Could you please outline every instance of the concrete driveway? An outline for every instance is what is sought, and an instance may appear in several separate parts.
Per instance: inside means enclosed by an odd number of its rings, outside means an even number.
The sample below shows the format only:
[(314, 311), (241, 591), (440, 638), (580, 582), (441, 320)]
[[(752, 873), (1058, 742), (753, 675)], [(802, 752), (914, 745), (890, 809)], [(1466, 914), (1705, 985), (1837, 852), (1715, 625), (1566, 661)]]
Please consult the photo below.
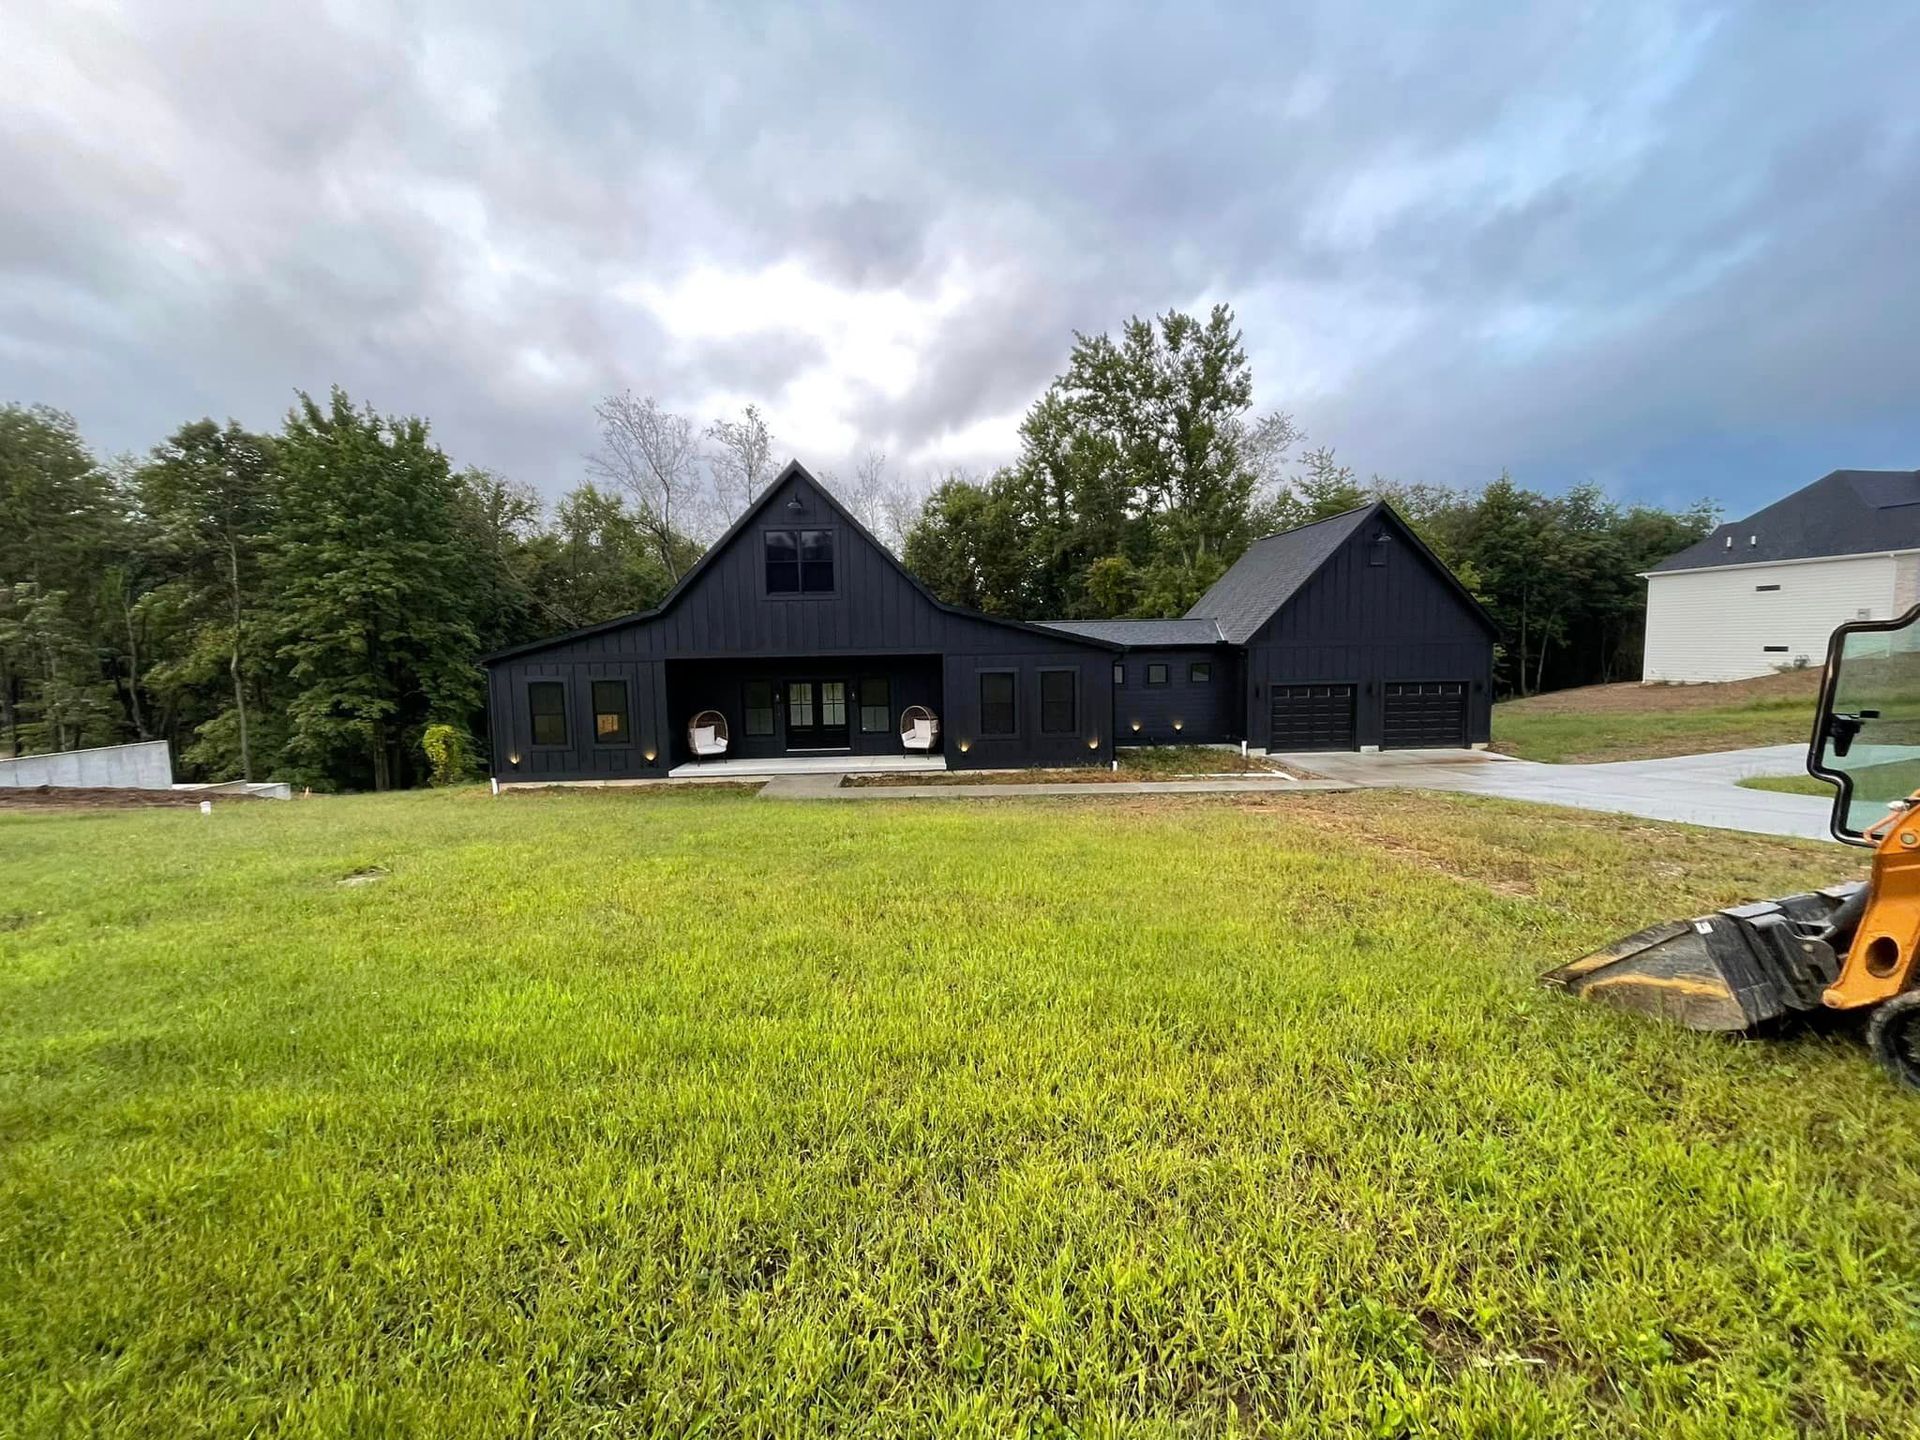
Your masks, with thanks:
[(1829, 799), (1740, 788), (1735, 782), (1751, 776), (1802, 773), (1806, 753), (1803, 745), (1779, 745), (1701, 755), (1581, 765), (1538, 763), (1481, 752), (1454, 750), (1407, 750), (1371, 754), (1320, 752), (1276, 756), (1326, 778), (1360, 786), (1429, 788), (1479, 794), (1754, 833), (1817, 839), (1828, 838)]

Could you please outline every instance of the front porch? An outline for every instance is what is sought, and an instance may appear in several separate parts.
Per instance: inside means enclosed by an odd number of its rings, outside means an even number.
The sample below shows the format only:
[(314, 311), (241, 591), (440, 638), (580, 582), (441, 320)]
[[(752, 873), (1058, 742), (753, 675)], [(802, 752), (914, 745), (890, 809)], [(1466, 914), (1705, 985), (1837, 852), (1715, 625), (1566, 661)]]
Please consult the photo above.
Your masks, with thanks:
[(857, 755), (843, 753), (832, 755), (795, 755), (760, 758), (730, 758), (679, 764), (668, 773), (668, 779), (743, 780), (774, 778), (793, 775), (894, 773), (931, 771), (944, 772), (947, 768), (943, 755)]

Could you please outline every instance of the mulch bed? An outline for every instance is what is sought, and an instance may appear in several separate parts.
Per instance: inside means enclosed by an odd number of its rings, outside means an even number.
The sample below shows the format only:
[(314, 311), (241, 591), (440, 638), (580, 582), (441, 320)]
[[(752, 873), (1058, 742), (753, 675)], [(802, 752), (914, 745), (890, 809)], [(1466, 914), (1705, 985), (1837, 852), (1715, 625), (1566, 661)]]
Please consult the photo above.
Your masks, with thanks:
[(167, 807), (196, 807), (202, 799), (210, 799), (219, 804), (254, 801), (262, 797), (240, 794), (207, 795), (196, 791), (155, 790), (105, 787), (95, 788), (42, 786), (33, 787), (0, 788), (0, 808), (34, 808), (125, 809)]

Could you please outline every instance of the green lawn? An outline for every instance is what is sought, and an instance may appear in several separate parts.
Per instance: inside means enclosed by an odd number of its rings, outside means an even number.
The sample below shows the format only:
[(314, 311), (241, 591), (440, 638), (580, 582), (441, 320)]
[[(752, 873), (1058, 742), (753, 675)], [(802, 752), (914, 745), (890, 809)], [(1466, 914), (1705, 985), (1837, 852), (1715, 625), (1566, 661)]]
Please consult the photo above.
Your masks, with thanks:
[(1736, 782), (1744, 788), (1792, 794), (1812, 795), (1830, 799), (1834, 794), (1834, 787), (1827, 782), (1804, 773), (1772, 776), (1753, 776)]
[(1492, 719), (1492, 748), (1523, 758), (1554, 763), (1590, 763), (1721, 751), (1764, 745), (1807, 743), (1816, 706), (1819, 672), (1797, 671), (1724, 684), (1656, 686), (1616, 685), (1588, 687), (1495, 704)]
[(1269, 800), (779, 804), (730, 794), (424, 794), (120, 814), (0, 816), (0, 1435), (357, 1436), (1208, 1435), (1756, 1436), (1913, 1434), (1920, 1409), (1920, 1099), (1894, 1089), (1845, 1036), (1731, 1044), (1580, 1005), (1534, 987), (1537, 971), (1649, 921), (1857, 872), (1854, 852), (1448, 797), (1364, 793)]

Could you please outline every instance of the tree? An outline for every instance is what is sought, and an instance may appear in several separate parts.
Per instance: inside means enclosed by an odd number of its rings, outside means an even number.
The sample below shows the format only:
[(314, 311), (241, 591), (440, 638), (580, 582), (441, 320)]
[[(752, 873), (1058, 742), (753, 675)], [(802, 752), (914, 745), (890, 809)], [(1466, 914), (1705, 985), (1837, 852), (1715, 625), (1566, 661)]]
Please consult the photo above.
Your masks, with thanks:
[(775, 442), (760, 410), (749, 402), (738, 419), (716, 418), (705, 433), (712, 445), (708, 457), (716, 500), (727, 524), (738, 518), (773, 478)]
[(279, 441), (281, 495), (273, 568), (279, 653), (290, 665), (289, 758), (321, 779), (384, 790), (409, 778), (412, 756), (425, 726), (437, 720), (467, 728), (480, 700), (471, 559), (462, 545), (462, 487), (422, 420), (358, 409), (338, 387), (324, 408), (302, 393)]
[[(589, 482), (570, 492), (557, 504), (554, 525), (536, 541), (535, 589), (545, 608), (571, 629), (658, 605), (674, 583), (668, 568), (661, 563), (650, 532), (622, 496), (598, 489)], [(682, 574), (701, 553), (698, 543), (680, 536), (676, 550)]]
[(676, 583), (682, 571), (679, 537), (701, 530), (704, 520), (702, 499), (703, 475), (698, 437), (687, 418), (662, 409), (651, 396), (640, 398), (626, 392), (605, 398), (595, 409), (601, 428), (602, 447), (587, 459), (590, 472), (613, 485), (628, 491), (637, 503), (636, 517), (652, 538), (662, 564)]
[(109, 743), (118, 737), (122, 708), (103, 662), (100, 577), (114, 556), (113, 533), (119, 518), (107, 479), (88, 452), (72, 417), (47, 407), (0, 406), (0, 720), (9, 753)]
[(906, 539), (919, 517), (921, 505), (904, 484), (888, 473), (886, 452), (871, 448), (856, 462), (852, 481), (844, 485), (830, 475), (823, 474), (822, 479), (839, 497), (850, 512), (884, 545), (897, 556), (904, 553)]
[[(266, 640), (265, 553), (278, 518), (272, 441), (229, 422), (224, 428), (207, 419), (181, 426), (135, 474), (133, 484), (139, 506), (153, 528), (158, 563), (173, 594), (150, 604), (148, 610), (172, 608), (185, 618), (174, 658), (156, 666), (151, 679), (159, 688), (175, 692), (205, 681), (209, 661), (220, 656), (232, 706), (217, 705), (196, 730), (203, 744), (217, 753), (224, 732), (233, 731), (240, 777), (251, 782), (256, 772), (249, 697), (265, 690), (271, 650)], [(216, 757), (203, 752), (193, 758), (205, 763)]]
[(957, 472), (935, 486), (904, 544), (904, 563), (940, 600), (989, 614), (1011, 616), (1031, 613), (1027, 568), (1020, 533), (1018, 485), (1011, 473), (1003, 470), (983, 484)]

